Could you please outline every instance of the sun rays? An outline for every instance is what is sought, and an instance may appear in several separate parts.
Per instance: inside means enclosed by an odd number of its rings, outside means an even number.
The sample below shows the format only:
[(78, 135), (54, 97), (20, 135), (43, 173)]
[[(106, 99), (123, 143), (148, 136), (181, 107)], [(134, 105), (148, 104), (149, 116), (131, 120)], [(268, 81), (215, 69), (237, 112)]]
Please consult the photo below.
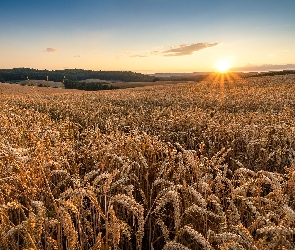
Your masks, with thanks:
[(221, 60), (217, 62), (216, 66), (215, 66), (218, 72), (220, 73), (224, 73), (228, 72), (229, 68), (230, 70), (231, 65), (229, 61), (227, 60)]
[(231, 89), (237, 85), (237, 83), (241, 82), (242, 79), (239, 74), (238, 74), (234, 72), (228, 72), (230, 71), (222, 73), (220, 72), (215, 72), (210, 74), (205, 80), (214, 87), (219, 86), (219, 91), (221, 92), (225, 92), (225, 90), (227, 87), (231, 87)]

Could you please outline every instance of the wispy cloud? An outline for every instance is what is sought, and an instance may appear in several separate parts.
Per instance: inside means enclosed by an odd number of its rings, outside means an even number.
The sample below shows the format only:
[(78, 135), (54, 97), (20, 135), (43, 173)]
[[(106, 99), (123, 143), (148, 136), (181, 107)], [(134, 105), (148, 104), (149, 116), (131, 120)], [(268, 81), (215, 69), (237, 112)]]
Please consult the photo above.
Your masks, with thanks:
[(74, 55), (74, 57), (78, 58), (82, 57), (79, 55)]
[(124, 55), (131, 57), (148, 57), (153, 55), (155, 55), (151, 53), (153, 52), (148, 51), (134, 52), (130, 51), (126, 51), (125, 50)]
[(166, 56), (181, 56), (192, 55), (193, 53), (207, 48), (216, 46), (220, 44), (221, 43), (196, 43), (194, 44), (182, 44), (168, 48), (165, 49), (163, 48), (158, 49), (151, 51), (136, 52), (126, 51), (124, 54), (130, 57), (148, 57), (157, 55)]
[(47, 49), (43, 52), (50, 52), (48, 53), (56, 52), (59, 50), (56, 48), (45, 48)]
[(179, 56), (190, 55), (197, 51), (198, 51), (211, 47), (217, 46), (220, 43), (211, 43), (213, 44), (207, 43), (197, 43), (193, 44), (182, 44), (171, 48), (161, 53), (165, 56)]

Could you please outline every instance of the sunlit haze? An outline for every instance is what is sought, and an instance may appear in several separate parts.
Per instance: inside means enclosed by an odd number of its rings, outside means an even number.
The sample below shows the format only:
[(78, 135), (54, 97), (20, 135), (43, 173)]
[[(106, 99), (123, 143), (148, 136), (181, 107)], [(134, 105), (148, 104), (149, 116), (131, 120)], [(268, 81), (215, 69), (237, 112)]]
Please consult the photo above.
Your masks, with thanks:
[(295, 1), (285, 0), (279, 1), (275, 0), (247, 1), (226, 0), (222, 1), (216, 0), (211, 1), (189, 0), (180, 1), (176, 0), (119, 0), (104, 1), (94, 0), (83, 1), (79, 0), (54, 0), (50, 1), (16, 0), (2, 0), (0, 7), (0, 69), (22, 67), (41, 69), (57, 69), (76, 68), (98, 70), (127, 70), (144, 73), (167, 72), (186, 72), (223, 71), (231, 70), (236, 71), (257, 71), (291, 69), (295, 69), (295, 14)]
[(217, 71), (221, 73), (223, 73), (227, 72), (230, 68), (231, 66), (229, 62), (225, 60), (222, 60), (218, 61), (218, 62), (216, 66)]

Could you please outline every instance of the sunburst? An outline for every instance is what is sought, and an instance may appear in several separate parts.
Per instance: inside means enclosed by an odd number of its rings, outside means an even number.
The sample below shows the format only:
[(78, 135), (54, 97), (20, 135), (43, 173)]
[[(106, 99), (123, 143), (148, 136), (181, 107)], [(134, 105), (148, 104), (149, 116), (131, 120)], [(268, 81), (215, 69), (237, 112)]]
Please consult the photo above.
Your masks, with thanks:
[(225, 73), (229, 71), (227, 70), (229, 70), (231, 66), (229, 61), (225, 60), (221, 60), (217, 62), (216, 67), (217, 71), (220, 73)]

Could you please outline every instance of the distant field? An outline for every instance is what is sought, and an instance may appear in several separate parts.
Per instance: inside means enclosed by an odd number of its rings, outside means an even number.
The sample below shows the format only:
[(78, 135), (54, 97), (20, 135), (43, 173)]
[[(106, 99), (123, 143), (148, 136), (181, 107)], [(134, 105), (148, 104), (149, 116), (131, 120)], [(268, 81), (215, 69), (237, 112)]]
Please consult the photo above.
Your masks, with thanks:
[[(96, 79), (87, 79), (85, 80), (81, 80), (81, 82), (91, 83), (92, 82), (96, 82), (107, 83), (114, 86), (124, 89), (125, 88), (131, 88), (149, 86), (155, 86), (171, 84), (188, 83), (188, 81), (176, 82), (178, 81), (166, 81), (146, 82), (130, 82), (112, 81)], [(62, 82), (58, 82), (48, 81), (48, 85), (46, 80), (30, 80), (29, 82), (25, 80), (23, 81), (18, 82), (18, 84), (23, 85), (31, 85), (36, 86), (41, 85), (44, 87), (51, 87), (60, 88), (64, 88), (64, 86)]]
[(50, 81), (47, 82), (46, 80), (26, 80), (18, 82), (18, 84), (25, 85), (31, 85), (36, 86), (41, 85), (45, 87), (45, 86), (52, 87), (56, 87), (63, 88), (64, 86), (62, 82), (58, 82)]
[(32, 86), (23, 86), (19, 84), (1, 83), (0, 84), (0, 94), (9, 95), (29, 95), (40, 94), (45, 95), (43, 94), (58, 93), (70, 93), (76, 91), (74, 90), (67, 90), (59, 88), (51, 88)]
[(165, 81), (147, 82), (127, 82), (115, 81), (111, 81), (95, 79), (88, 79), (84, 80), (81, 80), (81, 82), (87, 82), (85, 83), (96, 82), (107, 83), (114, 86), (124, 89), (125, 88), (131, 88), (149, 86), (155, 86), (164, 85), (175, 84), (184, 83), (188, 83), (188, 81), (176, 82), (178, 81)]
[(5, 84), (0, 85), (0, 249), (186, 249), (295, 249), (295, 75), (284, 75), (242, 79), (238, 78), (225, 81), (221, 78), (213, 78), (200, 82), (170, 83), (152, 87), (140, 82), (136, 88), (89, 92), (84, 91)]
[(126, 88), (132, 88), (139, 87), (152, 86), (169, 85), (174, 84), (172, 85), (184, 83), (190, 83), (186, 81), (179, 82), (173, 81), (157, 81), (155, 82), (118, 82), (111, 84), (113, 85), (123, 89)]

